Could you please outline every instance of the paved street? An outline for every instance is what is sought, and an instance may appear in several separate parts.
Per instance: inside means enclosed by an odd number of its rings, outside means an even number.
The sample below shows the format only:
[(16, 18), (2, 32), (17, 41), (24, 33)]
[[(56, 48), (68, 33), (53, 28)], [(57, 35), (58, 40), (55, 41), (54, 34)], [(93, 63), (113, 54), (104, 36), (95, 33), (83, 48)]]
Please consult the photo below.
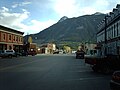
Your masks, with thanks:
[(75, 59), (75, 55), (38, 55), (36, 56), (21, 57), (9, 59), (9, 58), (0, 59), (0, 90), (110, 90), (109, 86), (109, 82), (111, 78), (111, 75), (103, 75), (99, 73), (96, 73), (92, 72), (92, 71), (88, 65), (85, 65), (84, 60), (80, 59)]

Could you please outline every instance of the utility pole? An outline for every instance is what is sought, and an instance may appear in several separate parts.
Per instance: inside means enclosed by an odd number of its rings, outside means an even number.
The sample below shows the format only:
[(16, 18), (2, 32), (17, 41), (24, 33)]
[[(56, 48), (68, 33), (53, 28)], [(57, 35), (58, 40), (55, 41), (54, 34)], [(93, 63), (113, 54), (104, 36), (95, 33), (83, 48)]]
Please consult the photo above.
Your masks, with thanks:
[(107, 53), (107, 47), (106, 49), (107, 43), (107, 14), (105, 17), (105, 33), (104, 31), (105, 35), (104, 38), (105, 44), (105, 48), (104, 53), (105, 57)]

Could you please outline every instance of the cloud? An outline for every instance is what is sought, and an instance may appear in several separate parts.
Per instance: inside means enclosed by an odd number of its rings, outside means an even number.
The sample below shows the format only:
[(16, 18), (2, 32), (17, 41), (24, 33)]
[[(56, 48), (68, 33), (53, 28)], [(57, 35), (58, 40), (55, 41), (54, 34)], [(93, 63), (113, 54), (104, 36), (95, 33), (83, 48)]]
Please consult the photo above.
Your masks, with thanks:
[(3, 7), (2, 8), (0, 11), (0, 23), (3, 24), (10, 26), (15, 26), (13, 25), (19, 24), (23, 21), (28, 18), (29, 12), (28, 12), (23, 9), (23, 13), (13, 13), (9, 11), (11, 10), (7, 9), (9, 8)]
[(69, 16), (67, 17), (72, 16), (76, 13), (77, 9), (78, 11), (78, 6), (77, 8), (75, 0), (64, 0), (64, 2), (61, 0), (56, 0), (55, 2), (54, 9), (58, 15), (62, 17), (63, 16)]
[(28, 1), (25, 2), (17, 3), (13, 5), (12, 4), (12, 8), (15, 8), (19, 6), (23, 6), (31, 4), (31, 2), (26, 2)]
[(24, 34), (30, 33), (28, 34), (37, 33), (46, 28), (50, 26), (56, 22), (53, 20), (49, 20), (42, 22), (44, 21), (33, 20), (29, 21), (29, 23), (24, 24), (23, 22), (29, 18), (30, 11), (29, 13), (27, 10), (23, 9), (21, 10), (24, 12), (20, 13), (14, 13), (10, 12), (10, 10), (8, 8), (4, 7), (3, 6), (1, 10), (0, 8), (0, 24), (5, 26), (21, 31), (26, 33)]
[(75, 17), (87, 14), (92, 14), (98, 12), (105, 13), (109, 13), (107, 12), (112, 11), (112, 7), (113, 8), (120, 2), (119, 0), (113, 1), (115, 0), (86, 0), (88, 1), (84, 0), (78, 0), (80, 1), (76, 0), (64, 0), (64, 2), (60, 0), (53, 0), (54, 2), (54, 6), (53, 8), (57, 14), (61, 17), (62, 16)]
[(26, 27), (26, 29), (24, 28), (26, 30), (26, 34), (29, 33), (29, 34), (36, 33), (40, 32), (40, 31), (45, 29), (54, 24), (56, 21), (52, 20), (48, 20), (43, 22), (43, 21), (32, 20), (30, 23), (31, 23), (31, 25)]

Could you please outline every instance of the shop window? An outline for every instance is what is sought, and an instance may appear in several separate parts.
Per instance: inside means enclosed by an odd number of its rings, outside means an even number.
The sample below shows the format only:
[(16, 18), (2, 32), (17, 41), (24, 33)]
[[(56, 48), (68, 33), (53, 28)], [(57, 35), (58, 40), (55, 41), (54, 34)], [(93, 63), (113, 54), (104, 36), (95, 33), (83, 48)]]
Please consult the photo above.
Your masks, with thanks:
[(9, 50), (13, 49), (11, 48), (13, 47), (9, 46)]

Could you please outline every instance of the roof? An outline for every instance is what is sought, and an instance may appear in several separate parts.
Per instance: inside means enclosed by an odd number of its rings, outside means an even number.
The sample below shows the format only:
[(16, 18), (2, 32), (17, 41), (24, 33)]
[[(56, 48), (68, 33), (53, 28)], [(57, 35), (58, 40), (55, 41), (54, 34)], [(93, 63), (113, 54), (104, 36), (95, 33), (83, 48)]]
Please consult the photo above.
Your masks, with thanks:
[(3, 30), (16, 33), (24, 35), (23, 34), (25, 33), (11, 28), (0, 25), (0, 29), (4, 29)]

